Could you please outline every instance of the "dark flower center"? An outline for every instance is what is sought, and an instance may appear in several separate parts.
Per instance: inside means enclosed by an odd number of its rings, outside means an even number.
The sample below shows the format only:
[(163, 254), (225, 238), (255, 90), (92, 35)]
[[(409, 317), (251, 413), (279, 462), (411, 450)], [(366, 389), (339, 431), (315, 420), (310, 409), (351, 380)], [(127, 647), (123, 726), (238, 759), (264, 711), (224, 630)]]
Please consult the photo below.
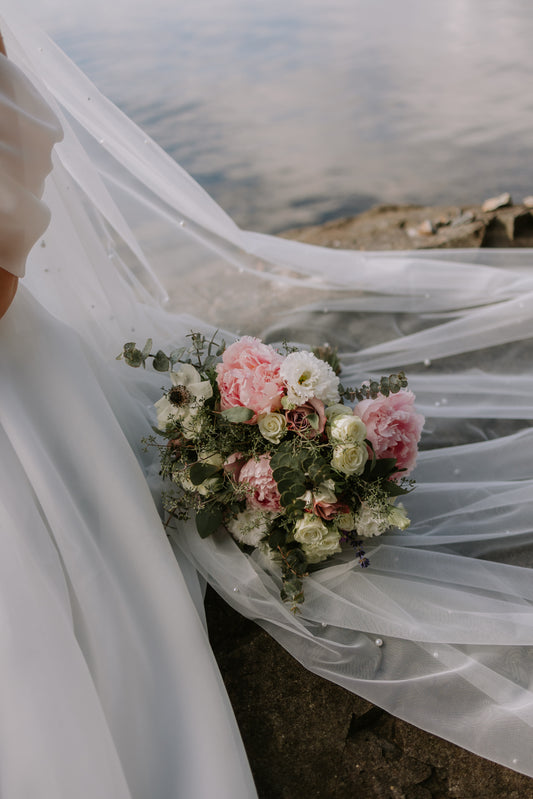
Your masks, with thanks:
[(174, 405), (180, 407), (189, 404), (192, 398), (191, 394), (185, 386), (179, 385), (173, 387), (169, 392), (167, 396), (170, 403)]

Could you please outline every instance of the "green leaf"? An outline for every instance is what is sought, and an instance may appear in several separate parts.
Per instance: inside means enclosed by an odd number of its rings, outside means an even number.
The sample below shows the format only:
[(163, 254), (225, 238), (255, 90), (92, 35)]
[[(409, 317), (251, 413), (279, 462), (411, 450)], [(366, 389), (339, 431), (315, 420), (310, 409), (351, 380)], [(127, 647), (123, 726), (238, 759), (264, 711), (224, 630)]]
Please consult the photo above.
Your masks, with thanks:
[(410, 489), (403, 487), (402, 485), (390, 480), (384, 482), (383, 486), (384, 490), (388, 495), (393, 497), (397, 496), (401, 496), (410, 493)]
[(142, 353), (143, 361), (149, 356), (152, 348), (153, 343), (151, 338), (148, 338), (143, 349)]
[(307, 420), (310, 425), (313, 429), (318, 431), (319, 427), (319, 418), (318, 414), (314, 413), (307, 415)]
[(286, 542), (286, 532), (280, 527), (275, 527), (268, 536), (268, 542), (271, 549), (276, 550), (280, 547), (284, 546)]
[(140, 367), (144, 362), (143, 354), (140, 350), (136, 348), (135, 342), (129, 342), (124, 345), (124, 359), (129, 366), (136, 368)]
[(207, 479), (211, 478), (219, 471), (219, 467), (212, 464), (197, 462), (190, 467), (189, 473), (189, 477), (194, 486), (200, 485)]
[(166, 354), (162, 350), (158, 350), (156, 354), (153, 359), (153, 368), (157, 371), (161, 372), (165, 372), (169, 370), (170, 366), (170, 361)]
[(253, 418), (255, 412), (248, 408), (237, 406), (228, 409), (221, 412), (221, 416), (231, 423), (241, 423), (249, 421)]
[(223, 512), (220, 506), (211, 504), (198, 511), (196, 517), (196, 525), (199, 535), (203, 538), (207, 538), (219, 528), (223, 521)]

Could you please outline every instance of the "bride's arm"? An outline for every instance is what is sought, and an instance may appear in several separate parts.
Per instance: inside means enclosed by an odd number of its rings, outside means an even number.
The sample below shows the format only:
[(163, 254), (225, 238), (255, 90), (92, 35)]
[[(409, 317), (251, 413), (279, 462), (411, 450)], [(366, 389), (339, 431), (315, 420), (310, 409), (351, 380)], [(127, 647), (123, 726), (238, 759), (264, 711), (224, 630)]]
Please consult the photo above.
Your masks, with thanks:
[(45, 178), (52, 168), (51, 151), (54, 143), (61, 139), (62, 133), (60, 124), (55, 114), (25, 75), (7, 58), (4, 44), (0, 33), (0, 317), (7, 311), (15, 295), (19, 278), (23, 276), (27, 257), (32, 247), (47, 228), (50, 217), (48, 209), (41, 200)]
[[(9, 307), (16, 293), (18, 282), (18, 278), (0, 266), (0, 318), (2, 317)], [(0, 33), (0, 53), (6, 56), (6, 51), (1, 32)]]

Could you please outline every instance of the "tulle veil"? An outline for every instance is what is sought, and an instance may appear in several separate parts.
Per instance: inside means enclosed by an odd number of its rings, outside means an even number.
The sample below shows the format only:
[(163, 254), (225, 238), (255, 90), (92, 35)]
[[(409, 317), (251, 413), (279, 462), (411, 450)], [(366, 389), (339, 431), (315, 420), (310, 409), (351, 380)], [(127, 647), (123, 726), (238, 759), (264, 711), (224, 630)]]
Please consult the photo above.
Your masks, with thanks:
[[(52, 225), (29, 257), (26, 286), (51, 313), (74, 328), (148, 414), (162, 382), (161, 375), (128, 369), (115, 359), (125, 341), (153, 337), (159, 348), (179, 342), (192, 329), (221, 330), (226, 337), (247, 333), (275, 342), (286, 339), (308, 346), (328, 342), (339, 347), (345, 385), (405, 367), (427, 423), (416, 471), (417, 489), (404, 501), (413, 523), (407, 532), (382, 538), (368, 550), (372, 568), (363, 571), (347, 558), (308, 577), (302, 614), (295, 615), (279, 599), (279, 584), (260, 560), (243, 554), (228, 536), (200, 540), (192, 523), (180, 525), (173, 542), (231, 606), (260, 624), (310, 670), (349, 689), (406, 720), (499, 763), (533, 776), (533, 604), (533, 518), (531, 337), (533, 333), (533, 252), (529, 250), (448, 250), (387, 253), (328, 250), (240, 229), (192, 178), (103, 96), (47, 37), (9, 19), (0, 21), (10, 56), (23, 68), (60, 116), (66, 138), (54, 151), (54, 169), (44, 196), (52, 211)], [(157, 465), (144, 457), (145, 472), (154, 485)]]

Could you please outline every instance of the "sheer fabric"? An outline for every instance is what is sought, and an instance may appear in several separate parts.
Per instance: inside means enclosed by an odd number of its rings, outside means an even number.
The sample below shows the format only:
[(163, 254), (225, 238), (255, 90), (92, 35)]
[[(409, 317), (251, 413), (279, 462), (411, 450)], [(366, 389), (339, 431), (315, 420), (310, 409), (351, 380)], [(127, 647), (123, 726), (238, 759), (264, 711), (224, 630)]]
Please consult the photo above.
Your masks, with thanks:
[[(32, 73), (61, 118), (66, 138), (56, 149), (55, 168), (45, 196), (53, 212), (52, 226), (31, 259), (27, 286), (53, 314), (76, 329), (88, 346), (96, 347), (106, 359), (117, 415), (123, 418), (121, 387), (126, 386), (141, 415), (150, 413), (149, 406), (162, 380), (148, 371), (139, 374), (112, 360), (125, 341), (153, 336), (158, 347), (178, 342), (189, 329), (219, 327), (233, 333), (257, 334), (272, 342), (286, 338), (307, 346), (327, 341), (340, 347), (345, 385), (405, 367), (427, 424), (415, 477), (419, 485), (405, 502), (413, 523), (408, 533), (388, 536), (369, 552), (371, 568), (363, 572), (349, 560), (330, 565), (308, 578), (302, 614), (295, 616), (278, 598), (279, 583), (259, 559), (243, 555), (229, 536), (200, 540), (191, 522), (173, 533), (175, 545), (235, 609), (259, 622), (305, 666), (419, 726), (511, 768), (533, 776), (532, 739), (533, 621), (531, 567), (533, 536), (532, 411), (533, 253), (529, 250), (374, 253), (332, 251), (240, 230), (188, 175), (92, 87), (85, 77), (45, 38), (20, 29), (6, 41), (15, 58)], [(142, 464), (149, 477), (156, 468), (147, 455)]]
[[(147, 414), (76, 332), (51, 315), (22, 287), (0, 325), (0, 686), (2, 710), (0, 725), (0, 794), (10, 799), (37, 796), (47, 799), (133, 799), (217, 796), (247, 799), (256, 795), (235, 721), (198, 613), (200, 586), (185, 562), (190, 591), (171, 551), (146, 480), (127, 438), (128, 434), (138, 451), (140, 437), (150, 431)], [(45, 174), (50, 168), (50, 146), (59, 136), (59, 123), (20, 71), (0, 55), (0, 138), (2, 210), (0, 231), (6, 267), (20, 275), (31, 241), (44, 231), (49, 214), (39, 199)], [(86, 212), (75, 202), (70, 206), (51, 256), (59, 275), (77, 255), (70, 242), (86, 224)], [(92, 268), (85, 258), (78, 267)], [(196, 608), (189, 592), (196, 593)]]

